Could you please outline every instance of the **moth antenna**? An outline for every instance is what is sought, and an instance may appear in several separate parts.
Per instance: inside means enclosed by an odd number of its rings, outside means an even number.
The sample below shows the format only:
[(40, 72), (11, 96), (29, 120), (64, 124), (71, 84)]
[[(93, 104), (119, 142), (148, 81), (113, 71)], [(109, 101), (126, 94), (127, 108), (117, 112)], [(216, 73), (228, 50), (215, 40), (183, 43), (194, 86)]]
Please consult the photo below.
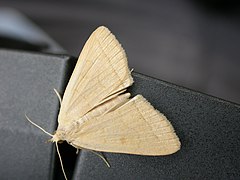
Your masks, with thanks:
[(62, 160), (59, 150), (57, 142), (55, 142), (56, 147), (59, 158), (62, 170), (63, 173), (66, 180), (67, 180), (67, 177), (64, 169)]
[(106, 158), (101, 154), (98, 153), (94, 151), (91, 150), (89, 151), (101, 158), (110, 169), (110, 165)]
[(45, 133), (52, 137), (53, 137), (53, 135), (45, 130), (41, 127), (32, 121), (30, 119), (26, 114), (25, 112), (25, 116), (28, 121), (35, 126), (41, 130)]
[(54, 92), (55, 92), (59, 100), (60, 104), (62, 103), (62, 100), (61, 96), (58, 91), (54, 88)]

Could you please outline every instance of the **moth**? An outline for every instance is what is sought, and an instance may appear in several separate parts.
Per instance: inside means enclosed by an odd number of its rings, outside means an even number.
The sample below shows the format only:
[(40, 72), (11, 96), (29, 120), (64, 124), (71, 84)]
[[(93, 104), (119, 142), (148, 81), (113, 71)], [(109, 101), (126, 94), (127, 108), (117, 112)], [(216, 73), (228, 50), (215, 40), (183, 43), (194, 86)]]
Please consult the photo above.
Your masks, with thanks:
[(61, 104), (60, 111), (58, 117), (58, 126), (54, 136), (49, 133), (52, 137), (51, 142), (57, 143), (61, 141), (65, 141), (77, 149), (84, 149), (105, 152), (123, 153), (150, 156), (155, 156), (168, 155), (174, 153), (180, 149), (180, 142), (178, 137), (175, 132), (173, 127), (166, 117), (152, 106), (142, 95), (137, 95), (130, 99), (130, 93), (126, 92), (127, 88), (133, 84), (133, 79), (129, 69), (126, 55), (124, 50), (113, 34), (105, 26), (99, 26), (91, 35), (84, 46), (67, 86)]

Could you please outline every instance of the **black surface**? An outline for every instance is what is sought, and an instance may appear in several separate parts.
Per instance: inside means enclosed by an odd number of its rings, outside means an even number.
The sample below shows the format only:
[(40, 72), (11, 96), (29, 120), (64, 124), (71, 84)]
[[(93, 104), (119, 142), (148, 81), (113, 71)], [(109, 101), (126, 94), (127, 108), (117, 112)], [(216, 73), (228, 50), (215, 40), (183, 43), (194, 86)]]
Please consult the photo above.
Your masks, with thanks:
[[(129, 90), (134, 95), (139, 93), (143, 95), (159, 110), (167, 116), (172, 123), (181, 140), (182, 146), (181, 150), (174, 155), (161, 157), (149, 157), (121, 154), (103, 153), (111, 164), (111, 168), (107, 168), (102, 160), (89, 152), (82, 151), (78, 159), (73, 179), (185, 179), (240, 179), (240, 174), (238, 170), (240, 165), (240, 159), (238, 155), (240, 143), (240, 121), (240, 108), (238, 105), (199, 93), (139, 74), (133, 73), (135, 82)], [(63, 179), (58, 158), (54, 162), (55, 154), (52, 144), (44, 142), (50, 138), (25, 120), (24, 114), (26, 111), (32, 120), (43, 127), (52, 134), (56, 128), (56, 121), (58, 110), (58, 100), (52, 89), (56, 88), (62, 93), (65, 86), (70, 76), (75, 60), (71, 60), (68, 56), (55, 56), (47, 54), (37, 54), (17, 51), (0, 50), (0, 135), (1, 139), (0, 160), (0, 169), (1, 179), (53, 179), (53, 165), (56, 169), (55, 179)], [(66, 144), (60, 145), (63, 162), (69, 178), (71, 177), (76, 156), (75, 149)]]
[(58, 103), (58, 99), (53, 90), (55, 88), (62, 92), (66, 83), (65, 77), (69, 75), (68, 71), (71, 70), (70, 65), (72, 62), (68, 56), (54, 56), (47, 54), (37, 54), (25, 52), (5, 50), (0, 50), (0, 139), (1, 143), (0, 152), (0, 179), (40, 179), (53, 179), (53, 173), (55, 154), (55, 149), (51, 143), (45, 143), (50, 137), (29, 123), (24, 116), (25, 112), (36, 123), (41, 126), (52, 134), (56, 128), (56, 120), (59, 108)]
[(111, 165), (109, 169), (100, 158), (90, 152), (82, 151), (78, 158), (73, 180), (85, 179), (219, 179), (240, 179), (240, 170), (239, 172), (240, 162), (239, 150), (240, 144), (240, 106), (229, 102), (183, 88), (172, 84), (134, 73), (134, 78), (135, 82), (133, 86), (130, 90), (133, 94), (142, 94), (159, 110), (166, 115), (171, 122), (179, 136), (182, 146), (180, 151), (175, 154), (168, 156), (151, 157), (121, 154), (103, 153)]

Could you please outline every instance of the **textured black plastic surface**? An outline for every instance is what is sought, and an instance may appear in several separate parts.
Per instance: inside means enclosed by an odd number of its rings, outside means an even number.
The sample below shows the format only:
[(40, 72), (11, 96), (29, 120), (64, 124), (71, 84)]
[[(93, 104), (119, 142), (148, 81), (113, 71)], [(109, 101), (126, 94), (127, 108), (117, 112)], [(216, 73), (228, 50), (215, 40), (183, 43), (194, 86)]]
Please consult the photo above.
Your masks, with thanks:
[(240, 144), (240, 106), (215, 98), (158, 80), (135, 73), (134, 74), (135, 83), (130, 90), (134, 95), (139, 93), (145, 96), (151, 102), (154, 107), (166, 115), (171, 122), (180, 138), (182, 145), (181, 150), (175, 154), (168, 156), (153, 157), (122, 154), (104, 153), (112, 168), (107, 168), (103, 161), (91, 152), (83, 151), (79, 155), (75, 169), (73, 180), (88, 179), (179, 179), (240, 179), (240, 170), (239, 172), (240, 162), (239, 150)]
[[(174, 155), (159, 157), (150, 157), (122, 154), (104, 153), (111, 165), (108, 169), (102, 160), (90, 152), (81, 151), (75, 169), (73, 180), (84, 179), (240, 179), (239, 169), (240, 163), (239, 151), (240, 143), (240, 108), (238, 105), (199, 93), (136, 73), (133, 73), (135, 82), (129, 90), (134, 95), (139, 93), (143, 95), (159, 110), (167, 116), (172, 123), (182, 143), (182, 149)], [(33, 121), (45, 128), (49, 132), (53, 133), (56, 127), (56, 121), (58, 110), (58, 100), (52, 89), (55, 88), (62, 92), (70, 76), (74, 62), (67, 56), (55, 56), (47, 54), (40, 54), (14, 51), (0, 50), (0, 138), (1, 142), (0, 155), (0, 179), (53, 179), (53, 171), (55, 152), (52, 144), (46, 142), (50, 137), (44, 134), (39, 130), (31, 125), (25, 118), (24, 114), (26, 111)], [(73, 169), (68, 169), (68, 164), (74, 164), (74, 158), (70, 157), (69, 149), (63, 146), (62, 156), (69, 161), (63, 161), (69, 175)], [(57, 179), (63, 178), (62, 172), (58, 172)], [(57, 160), (57, 164), (59, 167), (59, 161)]]
[(51, 143), (45, 143), (50, 137), (29, 123), (24, 116), (25, 112), (36, 123), (41, 126), (49, 132), (53, 133), (56, 127), (56, 120), (59, 108), (58, 105), (58, 100), (53, 90), (55, 88), (62, 92), (66, 81), (64, 78), (68, 75), (69, 63), (71, 62), (68, 56), (54, 56), (46, 54), (39, 54), (4, 50), (0, 50), (0, 139), (1, 143), (0, 150), (0, 179), (35, 179), (53, 179), (53, 170), (55, 151)]

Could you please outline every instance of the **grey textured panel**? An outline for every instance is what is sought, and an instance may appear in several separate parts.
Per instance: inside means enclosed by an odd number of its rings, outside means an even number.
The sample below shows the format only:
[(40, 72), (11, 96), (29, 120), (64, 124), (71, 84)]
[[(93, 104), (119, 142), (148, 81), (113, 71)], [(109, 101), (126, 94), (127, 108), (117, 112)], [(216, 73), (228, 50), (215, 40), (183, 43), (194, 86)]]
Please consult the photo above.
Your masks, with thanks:
[(103, 161), (93, 154), (86, 151), (82, 151), (78, 158), (73, 180), (84, 179), (175, 179), (240, 179), (240, 174), (239, 170), (240, 164), (239, 150), (240, 144), (240, 106), (206, 95), (183, 88), (172, 84), (134, 73), (134, 78), (135, 82), (133, 86), (130, 90), (134, 95), (139, 93), (143, 95), (159, 110), (167, 116), (172, 123), (182, 143), (182, 147), (180, 151), (175, 154), (169, 156), (149, 157), (123, 154), (103, 153), (111, 164), (111, 168), (107, 168)]
[(55, 154), (52, 143), (45, 143), (50, 137), (46, 135), (27, 121), (24, 115), (27, 111), (28, 116), (35, 122), (51, 133), (53, 133), (56, 127), (56, 120), (59, 107), (58, 106), (58, 100), (53, 90), (55, 88), (62, 92), (66, 81), (64, 78), (67, 73), (68, 67), (70, 60), (68, 56), (56, 56), (41, 54), (3, 50), (0, 50), (0, 139), (1, 143), (0, 152), (0, 175), (1, 179), (53, 179), (53, 165)]

